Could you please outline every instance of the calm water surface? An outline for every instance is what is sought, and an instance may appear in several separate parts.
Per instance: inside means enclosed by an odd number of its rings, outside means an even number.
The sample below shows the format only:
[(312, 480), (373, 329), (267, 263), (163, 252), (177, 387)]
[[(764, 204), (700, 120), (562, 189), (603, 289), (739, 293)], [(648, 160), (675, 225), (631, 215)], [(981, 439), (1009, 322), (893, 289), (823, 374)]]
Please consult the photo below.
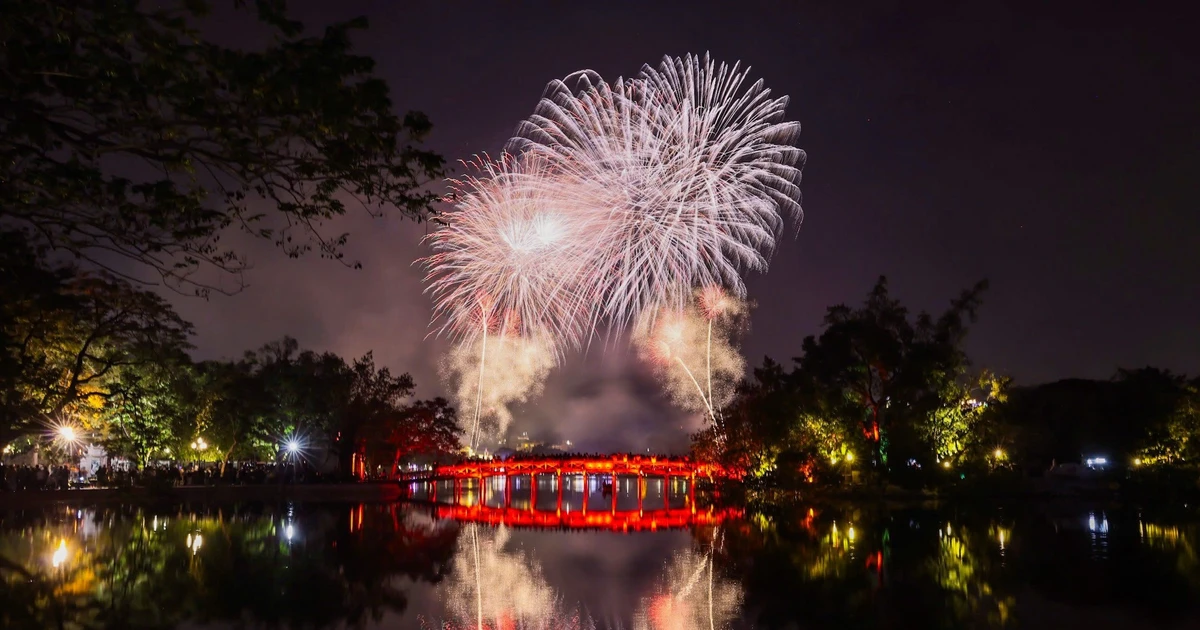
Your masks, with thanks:
[[(966, 628), (1200, 628), (1200, 520), (1194, 512), (1052, 506), (1014, 508), (894, 510), (807, 507), (769, 512), (691, 510), (689, 498), (647, 488), (642, 506), (619, 489), (615, 514), (611, 494), (592, 492), (584, 516), (582, 492), (533, 496), (518, 488), (507, 505), (491, 496), (482, 508), (473, 493), (442, 493), (439, 499), (471, 506), (413, 504), (192, 506), (168, 509), (58, 506), (0, 513), (0, 628), (108, 628), (352, 627), (367, 628)], [(494, 521), (526, 522), (533, 513), (552, 528), (497, 526)]]

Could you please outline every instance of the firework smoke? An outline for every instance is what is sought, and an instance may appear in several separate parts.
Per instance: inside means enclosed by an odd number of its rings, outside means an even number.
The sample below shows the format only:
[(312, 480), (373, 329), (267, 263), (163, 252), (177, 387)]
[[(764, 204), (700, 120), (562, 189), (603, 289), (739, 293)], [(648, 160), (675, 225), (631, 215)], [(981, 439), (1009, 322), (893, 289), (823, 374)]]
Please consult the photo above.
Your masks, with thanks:
[(461, 342), (453, 348), (442, 364), (443, 377), (455, 384), (455, 397), (458, 408), (470, 412), (465, 438), (472, 449), (478, 448), (485, 436), (503, 435), (512, 420), (510, 405), (523, 402), (539, 394), (555, 361), (550, 342), (544, 339), (520, 337), (510, 333), (491, 336), (480, 336), (472, 340)]
[(715, 421), (717, 414), (734, 396), (736, 383), (744, 373), (745, 363), (736, 344), (747, 310), (745, 303), (716, 288), (707, 288), (696, 292), (695, 301), (681, 312), (665, 309), (658, 316), (637, 327), (634, 339), (641, 356), (652, 364), (674, 403), (683, 408), (703, 412)]

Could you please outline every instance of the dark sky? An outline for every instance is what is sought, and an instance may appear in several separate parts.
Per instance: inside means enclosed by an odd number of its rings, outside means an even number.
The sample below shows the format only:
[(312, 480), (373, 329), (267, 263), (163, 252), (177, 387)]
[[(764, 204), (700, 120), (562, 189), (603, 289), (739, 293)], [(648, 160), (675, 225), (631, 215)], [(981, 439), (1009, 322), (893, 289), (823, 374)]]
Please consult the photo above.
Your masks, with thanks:
[[(859, 301), (880, 273), (890, 276), (894, 292), (913, 309), (941, 309), (956, 292), (985, 276), (992, 284), (968, 347), (975, 363), (1032, 383), (1072, 376), (1106, 378), (1119, 366), (1158, 365), (1189, 373), (1200, 372), (1200, 226), (1195, 209), (1200, 149), (1200, 76), (1194, 23), (1165, 7), (1158, 13), (1127, 3), (1111, 9), (1097, 3), (966, 3), (628, 2), (291, 1), (295, 15), (312, 26), (365, 14), (372, 25), (355, 39), (359, 50), (378, 59), (378, 73), (390, 83), (398, 109), (424, 110), (435, 124), (429, 146), (452, 160), (499, 150), (520, 120), (531, 112), (547, 81), (586, 67), (609, 77), (628, 75), (668, 54), (710, 51), (718, 60), (743, 61), (777, 93), (791, 95), (788, 117), (803, 123), (800, 145), (809, 155), (803, 185), (806, 218), (797, 238), (781, 244), (768, 274), (749, 278), (750, 296), (758, 304), (744, 351), (754, 364), (765, 354), (788, 360), (818, 328), (827, 305)], [(309, 347), (357, 356), (373, 348), (378, 360), (416, 377), (420, 396), (441, 391), (434, 368), (444, 346), (424, 339), (429, 308), (413, 263), (425, 226), (355, 217), (334, 227), (351, 231), (349, 253), (365, 265), (357, 272), (320, 259), (290, 261), (267, 246), (254, 246), (250, 288), (235, 297), (178, 301), (181, 312), (197, 324), (199, 355), (228, 357), (288, 332)], [(545, 397), (520, 412), (516, 427), (542, 431), (557, 425), (569, 437), (604, 447), (637, 440), (664, 446), (681, 445), (683, 419), (669, 410), (628, 352), (611, 350), (573, 359), (548, 383)], [(215, 33), (254, 46), (253, 27), (222, 15)]]

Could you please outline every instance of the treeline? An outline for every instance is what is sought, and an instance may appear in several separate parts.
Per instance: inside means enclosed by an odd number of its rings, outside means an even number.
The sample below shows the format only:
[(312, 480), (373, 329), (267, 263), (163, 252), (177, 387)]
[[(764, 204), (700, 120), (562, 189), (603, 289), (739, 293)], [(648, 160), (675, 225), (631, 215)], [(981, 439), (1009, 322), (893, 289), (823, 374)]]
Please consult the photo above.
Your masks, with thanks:
[(157, 458), (270, 458), (283, 438), (302, 435), (337, 452), (344, 468), (347, 452), (384, 450), (365, 436), (386, 436), (393, 449), (439, 448), (453, 431), (453, 413), (442, 400), (407, 404), (413, 382), (376, 366), (370, 355), (354, 360), (300, 350), (290, 339), (268, 345), (236, 361), (193, 363), (187, 354), (191, 329), (152, 288), (204, 297), (241, 290), (248, 259), (232, 243), (266, 239), (292, 258), (314, 252), (352, 267), (358, 264), (344, 257), (347, 234), (325, 234), (324, 224), (357, 207), (374, 218), (392, 212), (419, 221), (427, 217), (436, 194), (424, 185), (443, 176), (442, 158), (420, 148), (431, 124), (420, 112), (396, 113), (387, 85), (373, 74), (374, 60), (352, 53), (351, 36), (365, 21), (331, 24), (311, 35), (276, 2), (240, 4), (236, 13), (269, 33), (265, 46), (243, 51), (206, 40), (195, 25), (209, 13), (208, 3), (80, 3), (15, 0), (0, 4), (0, 102), (0, 291), (0, 445), (11, 455), (59, 426), (59, 437), (70, 442), (74, 427), (92, 434), (112, 451), (142, 463)]
[(1118, 466), (1152, 467), (1200, 460), (1200, 381), (1150, 368), (1120, 372), (1110, 381), (1066, 381), (1033, 387), (1013, 387), (1010, 379), (972, 366), (962, 345), (980, 307), (985, 281), (963, 292), (941, 314), (912, 313), (889, 294), (886, 278), (880, 278), (861, 305), (829, 307), (821, 334), (804, 340), (803, 353), (786, 366), (767, 357), (739, 387), (737, 396), (712, 425), (694, 436), (693, 449), (698, 457), (717, 460), (747, 472), (750, 482), (791, 486), (815, 481), (838, 485), (856, 478), (862, 483), (887, 483), (910, 487), (935, 486), (973, 474), (999, 470), (1040, 469), (1093, 456)]
[(444, 399), (410, 402), (414, 384), (408, 374), (393, 375), (388, 368), (376, 366), (371, 353), (350, 362), (334, 354), (301, 350), (295, 339), (286, 338), (246, 353), (240, 360), (192, 362), (188, 354), (191, 325), (181, 319), (163, 299), (110, 274), (82, 272), (71, 266), (52, 267), (11, 235), (0, 234), (0, 281), (6, 296), (21, 296), (0, 306), (0, 330), (5, 351), (0, 357), (0, 441), (9, 455), (55, 443), (59, 450), (71, 449), (83, 436), (141, 465), (160, 460), (183, 461), (274, 460), (288, 444), (335, 459), (347, 473), (355, 452), (371, 463), (388, 467), (408, 455), (455, 451), (460, 431), (454, 411)]

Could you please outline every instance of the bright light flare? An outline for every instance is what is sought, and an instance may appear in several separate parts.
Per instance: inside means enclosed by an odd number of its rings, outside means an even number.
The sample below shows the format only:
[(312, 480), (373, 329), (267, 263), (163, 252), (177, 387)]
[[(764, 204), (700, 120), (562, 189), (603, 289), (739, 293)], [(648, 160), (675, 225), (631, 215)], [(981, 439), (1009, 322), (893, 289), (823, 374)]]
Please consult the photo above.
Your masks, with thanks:
[(69, 559), (69, 551), (65, 539), (60, 539), (59, 545), (51, 555), (51, 566), (56, 569), (62, 566)]

